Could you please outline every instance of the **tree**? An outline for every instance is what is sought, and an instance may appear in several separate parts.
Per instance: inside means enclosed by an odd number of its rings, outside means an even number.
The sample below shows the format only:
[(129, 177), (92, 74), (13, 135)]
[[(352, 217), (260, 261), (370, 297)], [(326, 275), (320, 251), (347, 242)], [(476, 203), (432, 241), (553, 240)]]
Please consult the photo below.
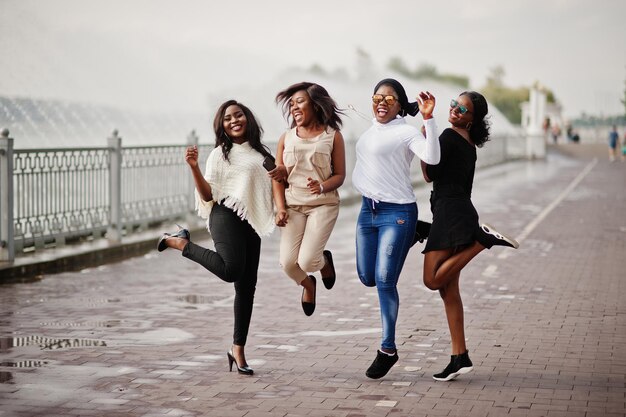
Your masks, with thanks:
[[(502, 66), (491, 67), (490, 73), (486, 79), (486, 84), (481, 90), (485, 97), (512, 123), (517, 124), (521, 124), (521, 104), (529, 100), (530, 93), (530, 89), (527, 87), (509, 88), (504, 83), (504, 77), (506, 73)], [(551, 90), (544, 88), (546, 93), (547, 102), (552, 103), (556, 102), (554, 94)]]
[(491, 68), (491, 73), (487, 76), (486, 85), (495, 88), (504, 88), (503, 78), (504, 80), (505, 71), (502, 66), (498, 65), (498, 66)]
[(413, 76), (411, 71), (400, 57), (392, 57), (389, 62), (388, 64), (388, 68), (402, 75), (412, 78)]
[(390, 69), (399, 73), (400, 74), (413, 79), (431, 79), (457, 85), (466, 88), (469, 86), (469, 78), (463, 75), (451, 74), (440, 74), (435, 66), (427, 63), (423, 63), (419, 66), (412, 70), (408, 67), (400, 57), (392, 57), (387, 66)]
[(314, 64), (310, 67), (309, 72), (312, 72), (310, 73), (323, 76), (327, 75), (327, 71), (320, 65), (316, 63), (317, 64)]
[(367, 79), (373, 74), (374, 64), (370, 55), (362, 48), (358, 47), (356, 51), (356, 73), (358, 74), (358, 78), (363, 79)]

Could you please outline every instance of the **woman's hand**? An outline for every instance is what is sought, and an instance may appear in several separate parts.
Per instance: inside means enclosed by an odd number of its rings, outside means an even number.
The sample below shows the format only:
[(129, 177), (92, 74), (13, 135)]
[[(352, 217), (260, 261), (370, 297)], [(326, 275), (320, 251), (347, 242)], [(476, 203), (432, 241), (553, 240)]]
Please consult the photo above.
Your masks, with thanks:
[(274, 180), (278, 182), (283, 182), (287, 180), (288, 175), (287, 168), (283, 165), (277, 165), (273, 170), (269, 171), (268, 170), (268, 175)]
[(436, 101), (434, 96), (427, 91), (425, 92), (420, 92), (417, 98), (419, 109), (422, 115), (424, 120), (432, 118), (432, 114), (434, 110)]
[(310, 178), (307, 178), (308, 181), (307, 186), (309, 189), (311, 194), (321, 194), (322, 192), (322, 187), (320, 182), (309, 177)]
[(283, 209), (284, 210), (278, 210), (278, 211), (275, 217), (275, 224), (279, 227), (284, 227), (288, 222), (288, 213), (287, 211)]
[(196, 145), (194, 145), (186, 148), (185, 159), (188, 165), (192, 168), (197, 168), (198, 166), (198, 149)]

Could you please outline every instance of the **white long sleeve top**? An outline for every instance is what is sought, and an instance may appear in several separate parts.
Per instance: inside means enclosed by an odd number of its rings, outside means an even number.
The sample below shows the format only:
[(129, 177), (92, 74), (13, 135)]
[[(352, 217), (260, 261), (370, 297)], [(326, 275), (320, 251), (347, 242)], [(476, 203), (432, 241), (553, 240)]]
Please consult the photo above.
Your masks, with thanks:
[(410, 171), (410, 165), (415, 154), (420, 159), (430, 165), (435, 165), (439, 163), (441, 154), (436, 123), (434, 118), (424, 120), (426, 138), (415, 126), (407, 124), (404, 118), (399, 117), (385, 124), (381, 124), (374, 119), (371, 127), (361, 135), (356, 145), (356, 164), (353, 172), (352, 181), (354, 187), (364, 196), (376, 201), (404, 204), (415, 202), (416, 198), (411, 184)]

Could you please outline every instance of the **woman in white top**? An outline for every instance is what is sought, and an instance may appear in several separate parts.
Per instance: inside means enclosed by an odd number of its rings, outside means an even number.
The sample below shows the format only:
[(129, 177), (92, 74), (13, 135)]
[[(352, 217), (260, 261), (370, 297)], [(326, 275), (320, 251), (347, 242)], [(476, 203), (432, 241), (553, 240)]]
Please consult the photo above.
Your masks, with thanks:
[[(375, 117), (372, 125), (359, 139), (356, 146), (357, 159), (352, 179), (355, 187), (362, 195), (362, 207), (357, 221), (356, 242), (357, 272), (362, 283), (369, 287), (377, 286), (382, 320), (382, 343), (375, 359), (366, 372), (367, 377), (377, 379), (385, 375), (398, 359), (395, 341), (395, 330), (399, 305), (397, 282), (406, 257), (413, 242), (418, 214), (416, 200), (411, 183), (410, 166), (414, 156), (432, 165), (439, 163), (440, 152), (436, 125), (432, 115), (435, 105), (435, 97), (427, 92), (420, 92), (418, 102), (409, 102), (403, 86), (395, 79), (384, 79), (377, 84), (374, 90), (372, 109)], [(426, 139), (417, 128), (405, 122), (405, 115), (417, 116), (418, 111), (423, 115)]]
[(261, 236), (269, 235), (274, 230), (274, 220), (271, 182), (262, 163), (266, 157), (272, 158), (270, 151), (261, 141), (262, 129), (249, 109), (235, 100), (229, 100), (222, 104), (217, 111), (214, 121), (214, 129), (216, 136), (216, 146), (207, 159), (205, 173), (201, 172), (198, 162), (198, 150), (196, 146), (187, 148), (185, 158), (189, 166), (196, 185), (196, 205), (200, 216), (205, 218), (215, 246), (215, 250), (204, 248), (190, 241), (190, 234), (185, 228), (174, 234), (164, 234), (158, 244), (158, 250), (162, 251), (169, 247), (181, 250), (183, 256), (201, 265), (224, 281), (234, 283), (235, 292), (234, 305), (234, 331), (232, 348), (227, 354), (230, 371), (234, 362), (240, 374), (253, 375), (253, 370), (247, 366), (244, 351), (252, 313), (261, 246)]

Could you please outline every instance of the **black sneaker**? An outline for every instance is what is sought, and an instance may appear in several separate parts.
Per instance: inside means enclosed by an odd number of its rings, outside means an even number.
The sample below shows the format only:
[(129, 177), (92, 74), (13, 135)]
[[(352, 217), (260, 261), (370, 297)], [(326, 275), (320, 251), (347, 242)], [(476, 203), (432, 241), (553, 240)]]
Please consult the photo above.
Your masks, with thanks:
[(431, 225), (431, 223), (426, 222), (419, 220), (418, 219), (416, 226), (416, 228), (412, 243), (412, 246), (416, 244), (418, 242), (422, 243), (425, 239), (427, 239), (430, 231)]
[(378, 350), (377, 355), (375, 359), (367, 370), (366, 372), (366, 376), (373, 379), (378, 379), (386, 375), (394, 364), (398, 361), (399, 357), (398, 356), (397, 351), (391, 356)]
[(519, 243), (511, 237), (499, 232), (489, 224), (484, 223), (480, 225), (479, 235), (477, 239), (479, 243), (489, 249), (495, 245), (511, 247), (516, 249), (519, 247)]
[(461, 374), (465, 374), (473, 370), (473, 365), (470, 359), (467, 350), (465, 353), (457, 355), (451, 355), (451, 360), (447, 367), (445, 368), (443, 372), (433, 375), (433, 379), (440, 381), (449, 381), (454, 379)]

